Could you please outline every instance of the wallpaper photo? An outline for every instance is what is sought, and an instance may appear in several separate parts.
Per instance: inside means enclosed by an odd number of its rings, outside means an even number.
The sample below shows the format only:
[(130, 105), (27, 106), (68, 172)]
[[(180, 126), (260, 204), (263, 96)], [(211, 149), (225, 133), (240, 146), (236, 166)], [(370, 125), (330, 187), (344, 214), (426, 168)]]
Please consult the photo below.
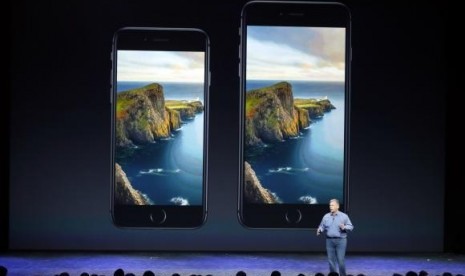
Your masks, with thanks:
[(203, 170), (204, 96), (204, 52), (151, 51), (118, 50), (117, 85), (115, 127), (115, 141), (116, 145), (115, 162), (115, 203), (125, 205), (174, 205), (185, 206), (202, 204)]
[(345, 28), (304, 27), (247, 26), (247, 48), (244, 141), (244, 195), (246, 202), (257, 204), (325, 204), (333, 197), (343, 201), (344, 169), (345, 67)]

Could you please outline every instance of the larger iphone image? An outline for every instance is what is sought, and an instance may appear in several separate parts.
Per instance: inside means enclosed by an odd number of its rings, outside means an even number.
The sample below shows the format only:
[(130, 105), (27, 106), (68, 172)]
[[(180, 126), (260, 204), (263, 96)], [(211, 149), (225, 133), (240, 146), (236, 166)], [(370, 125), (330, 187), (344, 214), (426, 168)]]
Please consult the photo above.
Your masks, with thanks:
[(239, 218), (243, 225), (254, 228), (316, 228), (328, 207), (329, 200), (336, 197), (341, 203), (341, 210), (348, 210), (348, 167), (350, 51), (350, 14), (346, 7), (337, 3), (252, 1), (247, 4), (242, 10), (240, 55), (241, 105), (240, 161)]

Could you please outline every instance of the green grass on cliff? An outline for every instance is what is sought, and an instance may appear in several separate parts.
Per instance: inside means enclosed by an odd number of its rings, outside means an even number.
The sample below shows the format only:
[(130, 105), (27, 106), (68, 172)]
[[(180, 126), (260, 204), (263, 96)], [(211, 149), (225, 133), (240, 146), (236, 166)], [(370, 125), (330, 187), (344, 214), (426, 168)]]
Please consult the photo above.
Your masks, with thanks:
[(264, 93), (272, 93), (272, 91), (275, 91), (281, 88), (287, 88), (291, 86), (291, 84), (287, 82), (283, 81), (284, 82), (280, 82), (273, 85), (260, 88), (247, 91), (246, 94), (245, 109), (246, 117), (253, 117), (254, 113), (255, 107), (259, 105), (265, 99), (262, 97), (256, 96), (257, 94)]
[(264, 100), (258, 97), (253, 97), (253, 95), (248, 95), (246, 99), (246, 117), (253, 117), (255, 107), (260, 104), (260, 103)]
[(321, 106), (316, 99), (294, 99), (294, 105), (300, 108), (308, 109), (313, 108), (318, 108)]
[(188, 104), (190, 103), (186, 101), (176, 100), (165, 100), (165, 106), (170, 109), (178, 110), (181, 109), (187, 109), (192, 108), (192, 105)]
[(163, 89), (161, 85), (157, 83), (153, 83), (148, 85), (141, 87), (125, 91), (117, 93), (116, 114), (117, 119), (120, 119), (125, 117), (127, 113), (128, 108), (132, 106), (134, 102), (134, 98), (130, 97), (130, 95), (138, 94), (140, 93), (144, 93), (145, 91), (154, 89), (162, 91), (162, 89)]
[(251, 94), (253, 94), (259, 92), (274, 91), (279, 89), (280, 88), (285, 88), (292, 87), (290, 83), (283, 81), (282, 81), (269, 86), (262, 87), (260, 88), (254, 89), (247, 91), (247, 96)]
[(152, 83), (145, 86), (140, 87), (118, 93), (118, 94), (131, 93), (138, 93), (143, 92), (147, 90), (154, 90), (152, 89), (159, 90), (163, 91), (163, 87), (160, 84), (156, 83)]
[(133, 100), (123, 96), (118, 95), (116, 107), (116, 117), (119, 119), (123, 118), (126, 116), (128, 108), (132, 105), (133, 101)]
[(264, 91), (275, 90), (281, 88), (286, 88), (291, 87), (291, 84), (287, 82), (284, 81), (268, 86), (260, 88), (247, 91), (247, 93), (250, 93)]

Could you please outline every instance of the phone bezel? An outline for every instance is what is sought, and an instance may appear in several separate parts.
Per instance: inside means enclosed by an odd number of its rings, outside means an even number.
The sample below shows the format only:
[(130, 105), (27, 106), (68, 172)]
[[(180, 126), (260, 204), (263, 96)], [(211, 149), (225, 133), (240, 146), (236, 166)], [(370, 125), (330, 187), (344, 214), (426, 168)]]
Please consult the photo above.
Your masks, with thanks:
[[(246, 63), (247, 25), (284, 26), (333, 27), (346, 27), (345, 64), (345, 119), (344, 142), (344, 175), (343, 200), (340, 206), (340, 211), (349, 212), (349, 189), (350, 115), (350, 75), (351, 51), (351, 17), (349, 9), (343, 4), (336, 2), (313, 2), (291, 1), (287, 2), (277, 1), (252, 1), (243, 6), (241, 17), (239, 55), (240, 63), (239, 69), (240, 85), (240, 131), (239, 170), (238, 215), (239, 222), (245, 227), (250, 228), (313, 229), (317, 228), (323, 214), (328, 212), (328, 203), (320, 203), (315, 205), (301, 204), (251, 204), (244, 201), (244, 122), (246, 83)], [(287, 211), (299, 209), (303, 217), (299, 223), (288, 223), (284, 217)]]
[[(137, 27), (128, 27), (117, 30), (114, 35), (111, 56), (112, 62), (110, 102), (111, 106), (111, 187), (110, 210), (113, 222), (117, 227), (124, 228), (194, 229), (200, 227), (206, 223), (208, 211), (207, 205), (208, 177), (208, 144), (209, 122), (209, 101), (210, 71), (209, 66), (210, 44), (208, 35), (202, 29), (186, 28), (159, 28)], [(199, 51), (205, 51), (204, 96), (204, 120), (203, 163), (202, 205), (190, 206), (160, 205), (119, 205), (115, 203), (115, 135), (117, 58), (118, 50)], [(161, 212), (165, 213), (166, 219), (161, 223), (151, 221), (151, 216)]]

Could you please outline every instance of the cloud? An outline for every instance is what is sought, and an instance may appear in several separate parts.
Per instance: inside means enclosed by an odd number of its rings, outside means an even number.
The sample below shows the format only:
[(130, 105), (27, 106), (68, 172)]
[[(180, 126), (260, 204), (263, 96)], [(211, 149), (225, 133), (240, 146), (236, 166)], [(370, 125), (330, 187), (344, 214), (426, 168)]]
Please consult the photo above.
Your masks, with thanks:
[(281, 45), (274, 42), (264, 41), (257, 40), (253, 38), (249, 38), (247, 48), (247, 79), (282, 79), (283, 76), (288, 76), (291, 78), (297, 76), (302, 75), (302, 68), (309, 68), (318, 61), (314, 57), (304, 54), (297, 50), (286, 45)]
[(118, 62), (117, 81), (127, 81), (176, 82), (204, 82), (204, 52), (179, 52), (157, 51), (143, 51), (121, 50), (118, 53)]
[(345, 62), (344, 58), (345, 52), (345, 36), (344, 29), (340, 28), (320, 28), (298, 27), (280, 27), (253, 26), (248, 27), (247, 52), (247, 79), (292, 80), (325, 80), (344, 81), (344, 76)]
[(308, 45), (309, 51), (313, 54), (321, 57), (321, 61), (322, 65), (330, 66), (334, 66), (338, 68), (344, 69), (345, 61), (345, 30), (342, 28), (314, 28), (315, 35), (313, 39), (308, 41)]
[(187, 58), (189, 60), (189, 64), (191, 68), (201, 68), (202, 70), (204, 69), (205, 59), (205, 54), (202, 52), (177, 52), (177, 53), (179, 56)]

